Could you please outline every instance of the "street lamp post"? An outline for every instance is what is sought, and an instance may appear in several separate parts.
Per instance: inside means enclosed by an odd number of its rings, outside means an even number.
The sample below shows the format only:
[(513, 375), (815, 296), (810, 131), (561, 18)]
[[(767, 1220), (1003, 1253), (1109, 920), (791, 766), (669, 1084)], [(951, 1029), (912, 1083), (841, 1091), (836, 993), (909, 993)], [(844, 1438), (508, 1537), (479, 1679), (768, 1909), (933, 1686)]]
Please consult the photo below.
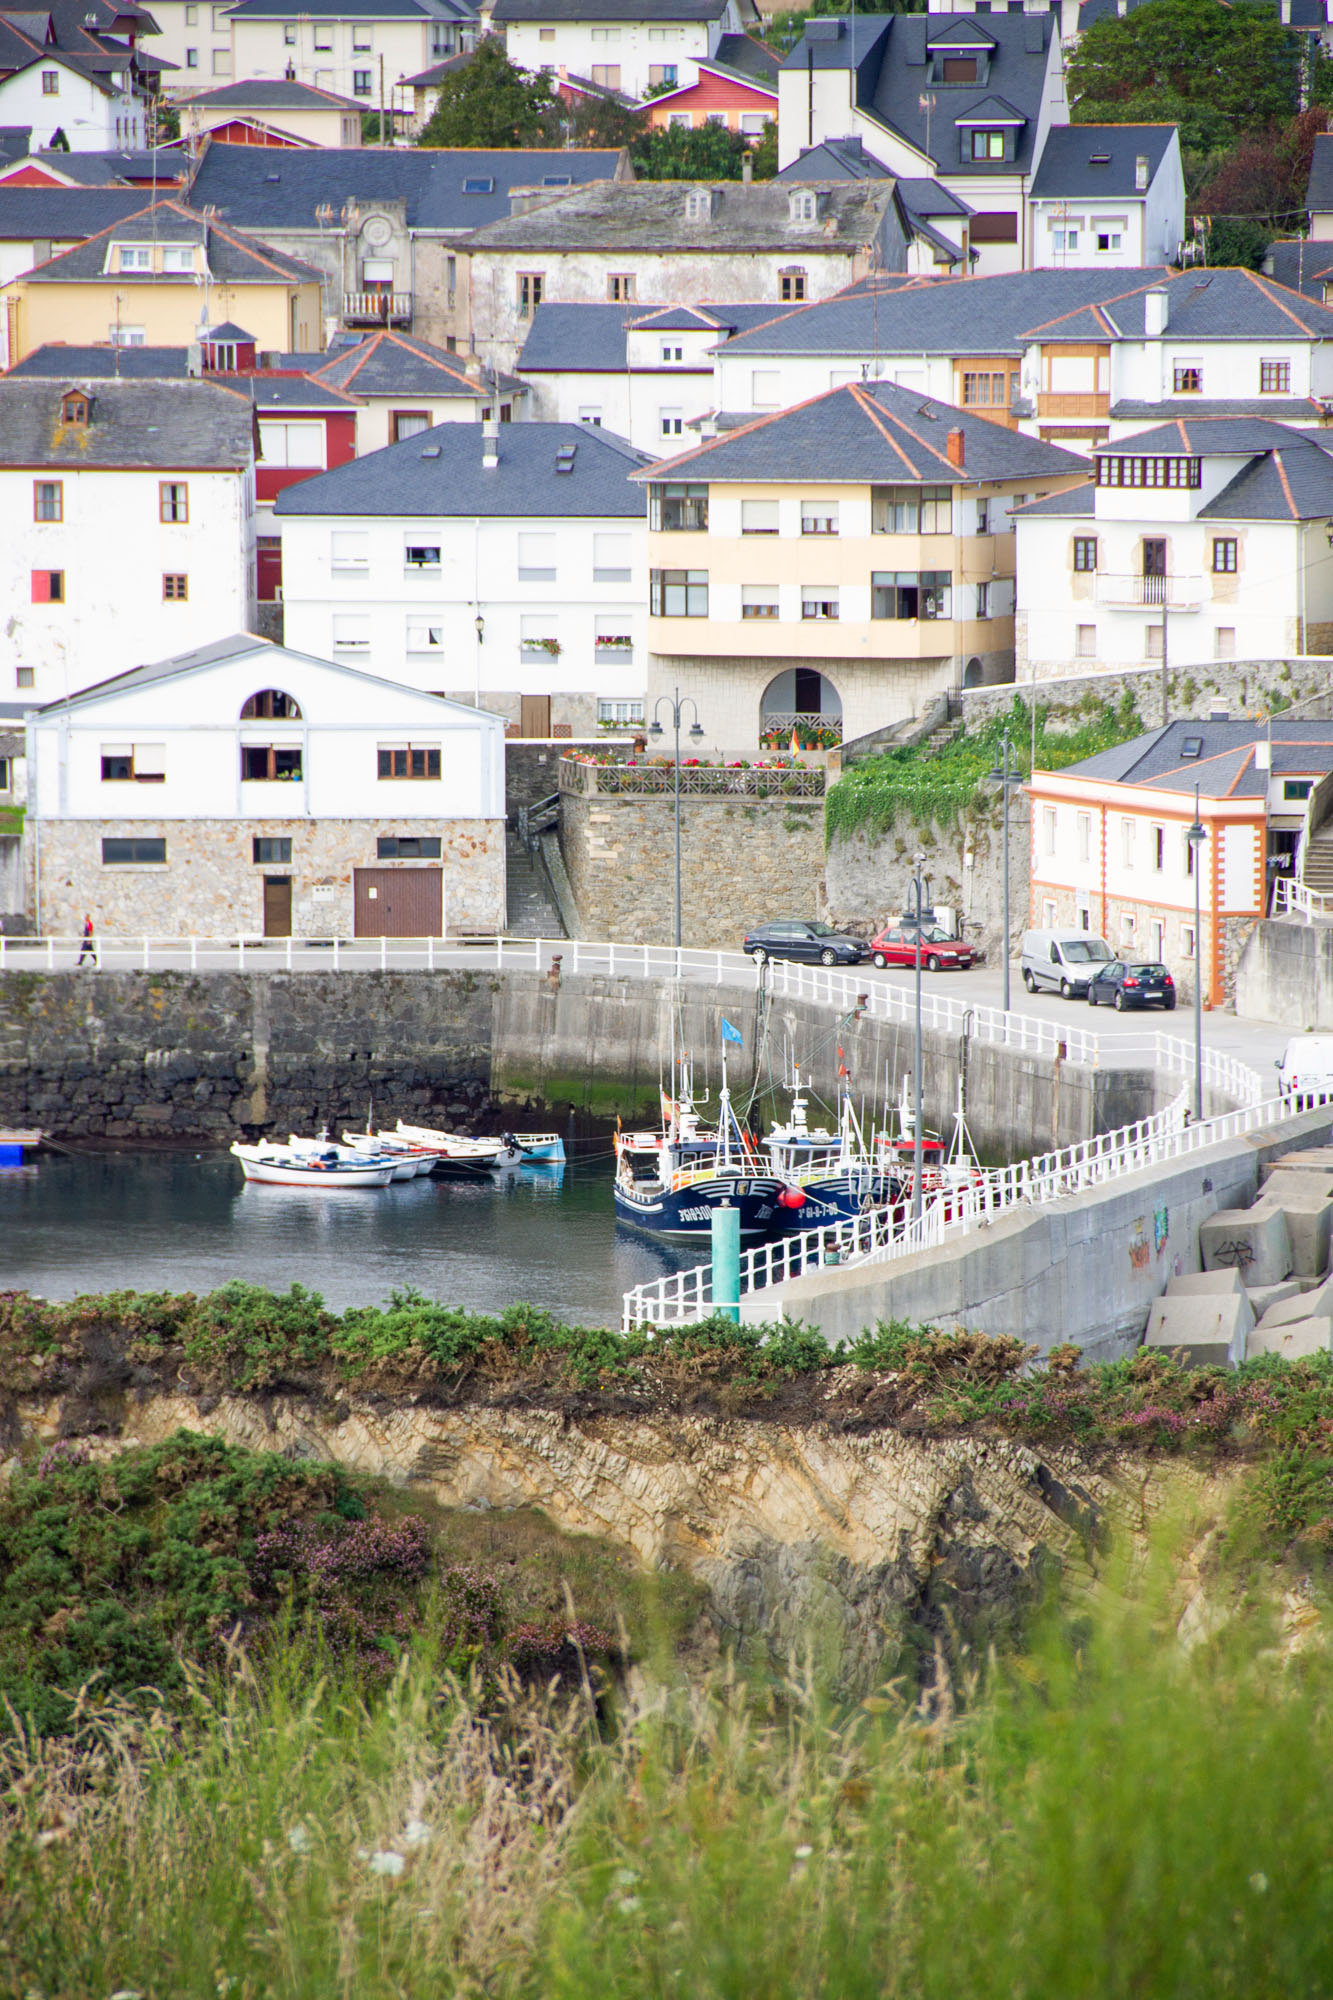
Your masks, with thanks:
[(989, 774), (989, 780), (1002, 786), (1002, 855), (1003, 911), (1002, 951), (1003, 959), (1003, 1010), (1006, 1015), (1011, 1007), (1011, 962), (1009, 834), (1008, 808), (1011, 791), (1024, 781), (1016, 768), (1011, 774), (1010, 764), (1012, 744), (1007, 727), (1001, 736), (1001, 759)]
[(919, 850), (913, 857), (916, 917), (914, 994), (915, 1000), (914, 1081), (914, 1124), (912, 1220), (919, 1223), (922, 1213), (923, 1135), (923, 1063), (921, 970), (923, 903), (921, 872), (926, 856)]
[(671, 697), (660, 696), (654, 706), (653, 719), (647, 733), (656, 741), (664, 734), (657, 714), (665, 702), (670, 707), (674, 731), (674, 846), (675, 868), (675, 947), (678, 954), (682, 947), (682, 886), (680, 796), (680, 732), (683, 709), (687, 702), (695, 714), (688, 733), (692, 741), (699, 742), (704, 735), (695, 702), (689, 697), (681, 697), (678, 686)]
[(1194, 886), (1194, 1073), (1193, 1114), (1196, 1122), (1201, 1122), (1203, 1117), (1202, 1057), (1202, 951), (1200, 881), (1203, 848), (1208, 835), (1199, 815), (1199, 789), (1196, 785), (1194, 821), (1186, 832)]

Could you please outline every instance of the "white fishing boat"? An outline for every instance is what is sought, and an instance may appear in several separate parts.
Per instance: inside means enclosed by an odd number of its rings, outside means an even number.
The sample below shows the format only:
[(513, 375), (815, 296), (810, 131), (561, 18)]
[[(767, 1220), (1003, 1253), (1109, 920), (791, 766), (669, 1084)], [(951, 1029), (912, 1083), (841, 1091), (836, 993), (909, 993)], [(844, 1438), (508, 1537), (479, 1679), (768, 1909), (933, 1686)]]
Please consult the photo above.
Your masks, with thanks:
[(400, 1181), (416, 1178), (417, 1162), (407, 1154), (398, 1154), (376, 1143), (367, 1148), (358, 1148), (349, 1144), (335, 1144), (325, 1131), (318, 1139), (308, 1139), (302, 1135), (289, 1134), (288, 1145), (294, 1158), (326, 1157), (332, 1152), (345, 1162), (358, 1165), (374, 1164), (391, 1167), (391, 1180)]
[(483, 1172), (495, 1166), (518, 1164), (521, 1158), (519, 1148), (504, 1138), (475, 1138), (438, 1129), (410, 1125), (399, 1119), (393, 1136), (437, 1151), (443, 1165)]
[(270, 1142), (254, 1145), (234, 1142), (229, 1150), (240, 1162), (246, 1180), (267, 1184), (326, 1189), (359, 1189), (388, 1187), (395, 1171), (392, 1161), (378, 1157), (347, 1159), (334, 1146), (321, 1153), (293, 1152), (292, 1147)]
[(394, 1159), (398, 1169), (396, 1177), (404, 1179), (428, 1176), (443, 1157), (438, 1150), (413, 1144), (394, 1134), (344, 1131), (342, 1135), (343, 1146), (360, 1155), (384, 1154)]

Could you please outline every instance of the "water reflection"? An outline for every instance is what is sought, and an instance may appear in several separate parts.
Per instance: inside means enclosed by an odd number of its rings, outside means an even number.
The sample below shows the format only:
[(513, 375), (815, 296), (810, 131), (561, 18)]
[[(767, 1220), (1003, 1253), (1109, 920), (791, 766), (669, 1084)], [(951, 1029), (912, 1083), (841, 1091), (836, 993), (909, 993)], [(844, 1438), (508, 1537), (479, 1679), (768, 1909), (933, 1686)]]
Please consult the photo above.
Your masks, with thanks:
[(575, 1162), (564, 1170), (517, 1168), (475, 1180), (414, 1180), (379, 1190), (328, 1192), (245, 1183), (228, 1155), (60, 1156), (0, 1177), (0, 1287), (31, 1290), (55, 1298), (121, 1288), (207, 1291), (238, 1277), (282, 1290), (295, 1281), (319, 1291), (333, 1308), (382, 1302), (393, 1288), (413, 1284), (428, 1295), (481, 1311), (525, 1300), (580, 1323), (617, 1325), (626, 1288), (706, 1258), (706, 1249), (675, 1250), (614, 1225), (609, 1160)]

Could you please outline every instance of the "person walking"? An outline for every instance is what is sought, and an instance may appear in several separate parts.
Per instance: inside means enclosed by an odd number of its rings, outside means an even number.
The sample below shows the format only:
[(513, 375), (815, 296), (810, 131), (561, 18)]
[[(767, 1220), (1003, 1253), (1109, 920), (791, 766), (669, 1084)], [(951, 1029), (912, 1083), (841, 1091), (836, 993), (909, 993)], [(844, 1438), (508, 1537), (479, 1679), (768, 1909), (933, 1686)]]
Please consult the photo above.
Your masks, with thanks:
[(81, 967), (86, 957), (97, 969), (97, 957), (93, 921), (90, 914), (86, 914), (82, 930), (81, 947), (75, 968)]

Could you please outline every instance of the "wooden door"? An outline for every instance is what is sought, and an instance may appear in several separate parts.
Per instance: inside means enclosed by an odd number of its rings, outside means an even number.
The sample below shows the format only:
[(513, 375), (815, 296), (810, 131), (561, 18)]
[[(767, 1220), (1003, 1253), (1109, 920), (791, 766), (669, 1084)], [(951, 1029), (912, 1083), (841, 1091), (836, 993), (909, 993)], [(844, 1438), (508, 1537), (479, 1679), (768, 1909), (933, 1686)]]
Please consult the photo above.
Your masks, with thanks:
[(357, 937), (438, 937), (443, 935), (443, 870), (439, 868), (362, 868), (354, 870), (354, 932)]
[(285, 876), (267, 876), (263, 878), (264, 901), (264, 936), (269, 937), (289, 937), (292, 933), (292, 878)]
[(551, 702), (549, 696), (531, 696), (521, 694), (521, 735), (525, 738), (549, 738), (551, 731)]

